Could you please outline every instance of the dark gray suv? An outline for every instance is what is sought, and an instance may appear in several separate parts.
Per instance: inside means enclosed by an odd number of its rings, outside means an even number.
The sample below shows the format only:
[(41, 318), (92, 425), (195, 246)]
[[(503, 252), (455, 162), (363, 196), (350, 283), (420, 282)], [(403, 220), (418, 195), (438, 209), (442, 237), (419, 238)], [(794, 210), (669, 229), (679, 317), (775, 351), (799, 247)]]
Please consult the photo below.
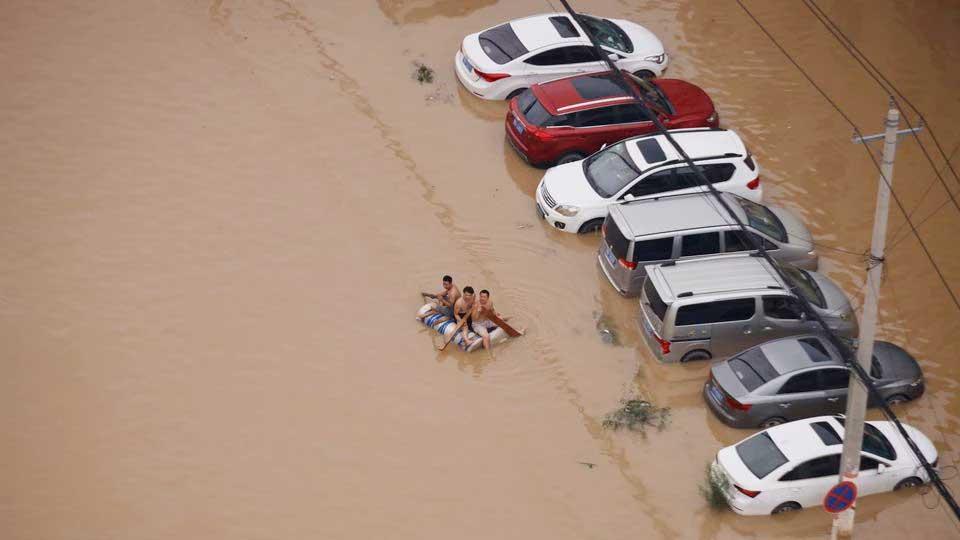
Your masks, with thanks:
[[(726, 360), (716, 362), (711, 369), (711, 376), (704, 386), (703, 395), (709, 406), (724, 423), (738, 428), (769, 427), (793, 420), (822, 415), (841, 413), (845, 410), (849, 373), (836, 349), (825, 339), (817, 335), (806, 335), (775, 340), (748, 349)], [(924, 382), (921, 370), (915, 359), (900, 347), (888, 342), (876, 341), (870, 374), (884, 399), (891, 404), (915, 399), (924, 393)]]

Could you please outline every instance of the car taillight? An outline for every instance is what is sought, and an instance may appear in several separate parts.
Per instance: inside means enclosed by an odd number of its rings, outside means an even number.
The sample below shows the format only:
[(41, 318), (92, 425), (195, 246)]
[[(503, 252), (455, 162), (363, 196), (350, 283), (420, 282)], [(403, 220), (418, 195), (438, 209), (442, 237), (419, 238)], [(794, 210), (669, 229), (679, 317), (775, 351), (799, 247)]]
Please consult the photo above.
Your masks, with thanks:
[(760, 185), (760, 178), (758, 175), (758, 177), (747, 183), (746, 185), (749, 189), (753, 190), (757, 189)]
[(494, 82), (498, 80), (506, 78), (510, 76), (509, 74), (501, 73), (486, 73), (475, 69), (476, 74), (488, 82)]
[(619, 264), (625, 268), (632, 270), (636, 269), (637, 265), (637, 263), (635, 262), (629, 261), (623, 258), (618, 258), (618, 260)]
[(661, 348), (662, 354), (666, 355), (670, 353), (671, 347), (671, 342), (661, 338), (654, 333), (653, 336), (659, 344)]
[(725, 398), (726, 403), (732, 408), (738, 410), (745, 411), (749, 411), (752, 406), (753, 405), (741, 403), (732, 397), (728, 395)]
[(760, 491), (756, 491), (748, 490), (739, 486), (735, 484), (734, 483), (734, 487), (743, 494), (751, 498), (755, 498), (757, 496), (762, 492)]

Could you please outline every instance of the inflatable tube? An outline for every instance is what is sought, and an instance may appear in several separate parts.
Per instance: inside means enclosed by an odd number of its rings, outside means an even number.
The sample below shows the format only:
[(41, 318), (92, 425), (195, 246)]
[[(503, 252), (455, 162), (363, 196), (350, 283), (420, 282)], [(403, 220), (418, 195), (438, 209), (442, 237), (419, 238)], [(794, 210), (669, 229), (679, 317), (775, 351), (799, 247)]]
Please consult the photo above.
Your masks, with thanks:
[[(424, 325), (432, 329), (438, 333), (445, 339), (453, 332), (456, 327), (456, 321), (450, 317), (436, 313), (425, 317), (422, 316), (434, 307), (431, 302), (422, 306), (417, 312), (417, 316)], [(453, 338), (452, 343), (456, 345), (462, 350), (469, 352), (483, 348), (482, 341), (479, 335), (472, 331), (468, 331), (468, 336), (472, 343), (468, 348), (464, 346), (462, 331)], [(508, 336), (504, 330), (496, 326), (489, 334), (492, 347), (507, 340)]]

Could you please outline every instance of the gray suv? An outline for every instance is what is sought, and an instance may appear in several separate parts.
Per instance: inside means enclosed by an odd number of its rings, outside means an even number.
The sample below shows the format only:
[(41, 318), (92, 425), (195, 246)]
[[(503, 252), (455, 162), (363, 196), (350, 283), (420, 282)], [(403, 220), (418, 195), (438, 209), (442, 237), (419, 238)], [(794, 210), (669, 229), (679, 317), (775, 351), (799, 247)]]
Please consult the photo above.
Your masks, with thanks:
[[(842, 413), (845, 409), (850, 374), (837, 351), (829, 341), (816, 334), (775, 340), (746, 350), (730, 359), (716, 362), (711, 369), (711, 375), (703, 389), (704, 399), (713, 411), (724, 423), (738, 428), (769, 427), (793, 420), (821, 415)], [(900, 347), (888, 342), (876, 341), (870, 371), (870, 375), (884, 399), (891, 404), (916, 399), (923, 394), (925, 387), (921, 370), (915, 359)], [(878, 406), (872, 399), (869, 406)]]
[(824, 276), (785, 265), (780, 266), (788, 278), (783, 280), (768, 261), (752, 252), (687, 260), (680, 260), (647, 267), (647, 276), (641, 296), (639, 316), (646, 341), (658, 359), (668, 362), (726, 358), (752, 346), (778, 338), (806, 334), (817, 331), (819, 327), (815, 321), (807, 319), (796, 293), (802, 295), (838, 334), (853, 338), (859, 329), (851, 306), (843, 291)]
[[(598, 260), (605, 275), (617, 291), (624, 296), (639, 296), (646, 274), (645, 265), (677, 260), (752, 250), (752, 245), (729, 212), (712, 195), (695, 193), (667, 196), (624, 203), (610, 206), (602, 230), (603, 241), (599, 245)], [(746, 226), (749, 235), (775, 259), (809, 270), (817, 270), (818, 259), (809, 231), (801, 221), (784, 209), (759, 204), (730, 193), (720, 194), (738, 220)]]

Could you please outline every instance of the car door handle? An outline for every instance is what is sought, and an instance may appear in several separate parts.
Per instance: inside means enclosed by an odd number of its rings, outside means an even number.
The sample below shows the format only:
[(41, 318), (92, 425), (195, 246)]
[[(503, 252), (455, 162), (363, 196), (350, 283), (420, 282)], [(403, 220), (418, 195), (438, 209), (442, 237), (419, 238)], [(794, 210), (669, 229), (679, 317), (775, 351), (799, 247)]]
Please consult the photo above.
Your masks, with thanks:
[(781, 403), (778, 405), (782, 408), (788, 408), (793, 404), (789, 403)]
[(773, 330), (773, 327), (769, 326), (766, 326), (762, 328), (765, 331), (769, 331)]
[(839, 401), (840, 398), (838, 397), (834, 397), (830, 398), (827, 398), (827, 401), (830, 402), (835, 402)]
[(752, 330), (748, 328), (743, 330), (743, 334), (748, 335), (752, 333)]

